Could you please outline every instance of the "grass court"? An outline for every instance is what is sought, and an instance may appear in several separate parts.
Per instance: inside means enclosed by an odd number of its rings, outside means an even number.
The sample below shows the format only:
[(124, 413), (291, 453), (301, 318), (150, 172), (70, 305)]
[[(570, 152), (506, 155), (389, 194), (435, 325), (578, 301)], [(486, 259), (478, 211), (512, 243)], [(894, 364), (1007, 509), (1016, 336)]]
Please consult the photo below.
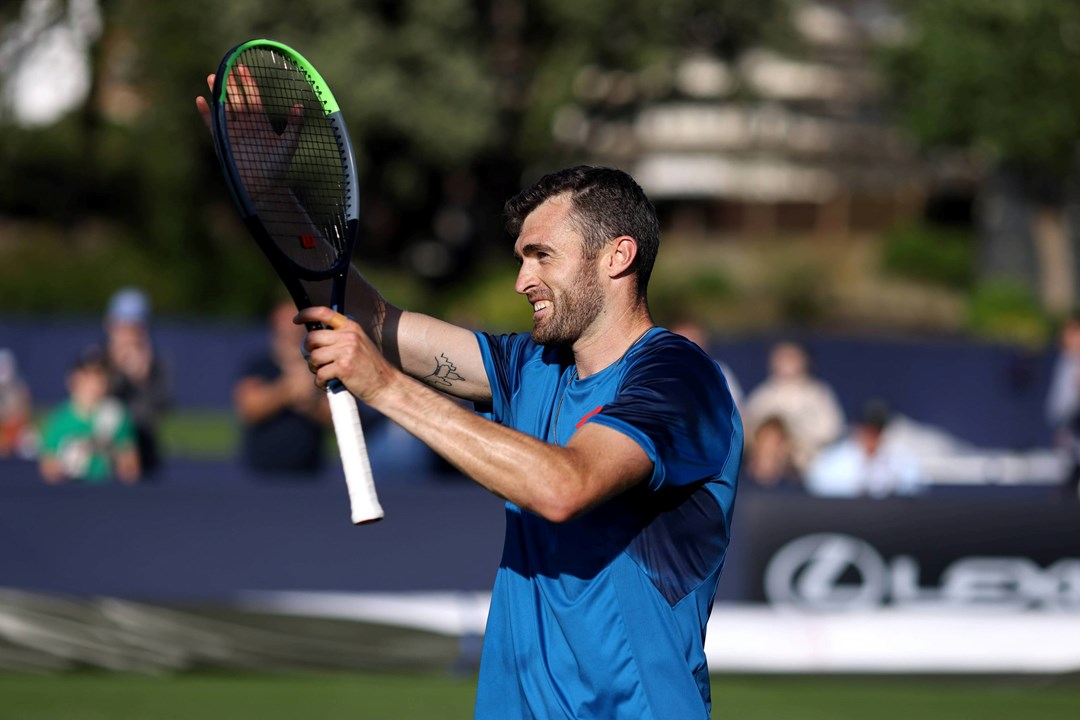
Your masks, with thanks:
[[(279, 720), (305, 718), (321, 720), (465, 720), (471, 717), (476, 677), (362, 674), (262, 675), (196, 674), (156, 677), (116, 674), (79, 673), (56, 675), (0, 675), (0, 720), (207, 720), (217, 718), (236, 720)], [(764, 677), (716, 676), (713, 682), (714, 706), (712, 717), (734, 720), (912, 720), (1014, 720), (1018, 718), (1075, 720), (1080, 714), (1080, 684), (1073, 680), (913, 678)]]

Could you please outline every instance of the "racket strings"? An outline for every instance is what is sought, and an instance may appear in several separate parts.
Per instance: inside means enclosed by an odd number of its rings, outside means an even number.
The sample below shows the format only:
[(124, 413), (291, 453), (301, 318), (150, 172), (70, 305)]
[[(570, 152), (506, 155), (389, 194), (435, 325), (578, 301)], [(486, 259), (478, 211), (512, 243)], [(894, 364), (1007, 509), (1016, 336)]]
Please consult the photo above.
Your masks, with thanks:
[(340, 132), (333, 118), (327, 117), (320, 94), (307, 75), (278, 52), (260, 48), (244, 51), (235, 63), (227, 96), (226, 123), (240, 176), (261, 218), (274, 218), (267, 228), (275, 244), (299, 266), (316, 271), (326, 271), (336, 266), (347, 248), (347, 206), (352, 191), (347, 179)]

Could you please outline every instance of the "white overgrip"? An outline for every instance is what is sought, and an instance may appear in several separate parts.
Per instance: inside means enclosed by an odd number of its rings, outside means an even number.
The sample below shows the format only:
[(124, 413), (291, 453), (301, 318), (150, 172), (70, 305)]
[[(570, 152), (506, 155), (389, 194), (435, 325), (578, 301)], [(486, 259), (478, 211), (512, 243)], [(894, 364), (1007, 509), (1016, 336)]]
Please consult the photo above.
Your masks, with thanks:
[(357, 525), (378, 521), (384, 517), (384, 512), (378, 500), (358, 410), (355, 398), (339, 383), (332, 383), (327, 390), (337, 442), (339, 448), (351, 505), (352, 522)]

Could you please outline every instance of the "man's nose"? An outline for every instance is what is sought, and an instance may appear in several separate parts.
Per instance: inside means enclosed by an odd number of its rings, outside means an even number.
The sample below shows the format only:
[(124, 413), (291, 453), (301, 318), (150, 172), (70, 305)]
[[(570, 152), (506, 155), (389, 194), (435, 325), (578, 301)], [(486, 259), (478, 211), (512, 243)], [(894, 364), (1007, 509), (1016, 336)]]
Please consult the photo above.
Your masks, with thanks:
[(518, 272), (515, 284), (515, 292), (525, 295), (532, 288), (537, 284), (529, 262), (525, 261), (521, 265)]

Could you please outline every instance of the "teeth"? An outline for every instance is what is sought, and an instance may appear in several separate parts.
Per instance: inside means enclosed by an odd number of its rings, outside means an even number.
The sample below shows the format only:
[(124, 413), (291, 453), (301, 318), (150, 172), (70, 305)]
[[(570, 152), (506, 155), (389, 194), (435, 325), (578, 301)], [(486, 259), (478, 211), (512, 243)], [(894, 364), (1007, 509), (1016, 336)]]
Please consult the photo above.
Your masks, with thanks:
[(539, 301), (533, 304), (534, 312), (537, 312), (541, 310), (551, 306), (551, 303), (548, 301)]

